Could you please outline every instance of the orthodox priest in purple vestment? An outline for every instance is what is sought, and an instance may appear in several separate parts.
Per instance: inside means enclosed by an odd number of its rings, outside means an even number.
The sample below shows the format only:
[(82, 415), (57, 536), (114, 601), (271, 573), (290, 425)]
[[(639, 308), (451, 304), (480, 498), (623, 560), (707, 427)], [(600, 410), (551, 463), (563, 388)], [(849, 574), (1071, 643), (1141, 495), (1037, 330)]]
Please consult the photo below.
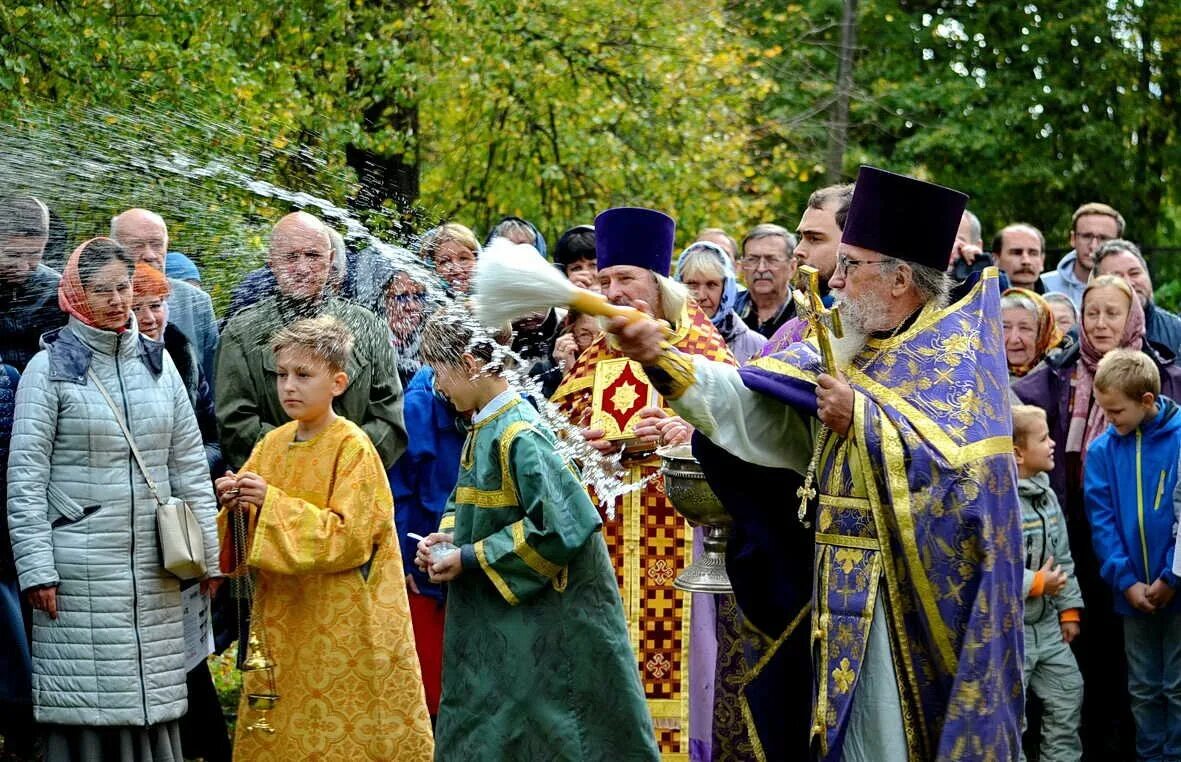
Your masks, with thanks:
[[(812, 336), (740, 369), (681, 353), (667, 344), (656, 324), (611, 324), (622, 350), (641, 364), (670, 405), (715, 446), (758, 467), (792, 469), (805, 476), (797, 495), (767, 498), (763, 510), (797, 512), (815, 531), (810, 639), (814, 706), (808, 743), (812, 758), (831, 761), (1015, 760), (1019, 754), (1022, 709), (1022, 550), (997, 273), (993, 267), (953, 289), (944, 274), (966, 197), (957, 191), (869, 167), (861, 167), (830, 288), (839, 307), (844, 336), (829, 336), (819, 307), (812, 316)], [(799, 580), (767, 580), (763, 585), (799, 584)], [(769, 717), (764, 706), (747, 717)]]

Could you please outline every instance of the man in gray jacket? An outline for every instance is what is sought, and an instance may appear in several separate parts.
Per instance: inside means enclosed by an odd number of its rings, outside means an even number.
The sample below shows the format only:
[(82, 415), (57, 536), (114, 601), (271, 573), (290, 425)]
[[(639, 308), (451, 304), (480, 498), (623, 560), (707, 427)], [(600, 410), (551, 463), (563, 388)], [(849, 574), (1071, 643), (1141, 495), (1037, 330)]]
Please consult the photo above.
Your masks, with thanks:
[[(168, 301), (168, 318), (189, 340), (196, 350), (206, 377), (212, 386), (214, 376), (214, 363), (218, 342), (218, 332), (211, 297), (199, 288), (179, 279), (168, 278), (171, 291)], [(147, 209), (131, 208), (112, 218), (110, 236), (127, 250), (134, 258), (163, 272), (169, 243), (167, 227), (161, 216)]]

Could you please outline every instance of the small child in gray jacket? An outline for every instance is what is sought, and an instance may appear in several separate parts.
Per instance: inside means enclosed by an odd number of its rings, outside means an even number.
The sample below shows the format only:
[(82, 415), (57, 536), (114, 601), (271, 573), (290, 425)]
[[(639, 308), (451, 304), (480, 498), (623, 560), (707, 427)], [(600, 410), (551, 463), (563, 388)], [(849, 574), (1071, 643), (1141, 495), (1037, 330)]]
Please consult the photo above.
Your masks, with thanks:
[(1054, 443), (1049, 434), (1045, 412), (1038, 407), (1019, 405), (1013, 407), (1014, 451), (1018, 470), (1025, 557), (1024, 588), (1025, 599), (1024, 638), (1025, 642), (1024, 673), (1025, 688), (1039, 695), (1044, 705), (1039, 759), (1043, 762), (1080, 759), (1082, 752), (1079, 730), (1083, 692), (1082, 677), (1069, 643), (1079, 634), (1082, 598), (1069, 548), (1066, 523), (1047, 474), (1054, 465)]

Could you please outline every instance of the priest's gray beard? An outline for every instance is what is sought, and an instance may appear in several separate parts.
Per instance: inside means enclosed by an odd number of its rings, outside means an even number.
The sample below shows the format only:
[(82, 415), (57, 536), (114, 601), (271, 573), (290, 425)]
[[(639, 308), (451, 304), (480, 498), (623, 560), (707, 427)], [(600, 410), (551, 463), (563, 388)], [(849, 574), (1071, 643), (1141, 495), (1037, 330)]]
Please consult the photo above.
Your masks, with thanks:
[(888, 314), (886, 300), (876, 293), (870, 292), (855, 300), (850, 300), (842, 294), (837, 295), (834, 306), (838, 307), (844, 336), (840, 338), (833, 338), (834, 357), (838, 367), (844, 369), (861, 353), (870, 335), (886, 323)]

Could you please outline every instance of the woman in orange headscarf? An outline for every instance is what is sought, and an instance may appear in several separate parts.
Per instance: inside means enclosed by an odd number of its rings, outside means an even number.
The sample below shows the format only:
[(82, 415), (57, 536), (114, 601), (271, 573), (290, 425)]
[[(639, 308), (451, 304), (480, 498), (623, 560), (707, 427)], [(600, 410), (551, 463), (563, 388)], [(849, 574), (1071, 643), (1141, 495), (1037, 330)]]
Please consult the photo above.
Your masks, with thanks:
[(1021, 288), (1009, 288), (1003, 293), (1001, 305), (1006, 354), (1011, 379), (1023, 377), (1040, 363), (1048, 353), (1062, 343), (1064, 337), (1055, 320), (1055, 315), (1045, 300), (1033, 291)]

